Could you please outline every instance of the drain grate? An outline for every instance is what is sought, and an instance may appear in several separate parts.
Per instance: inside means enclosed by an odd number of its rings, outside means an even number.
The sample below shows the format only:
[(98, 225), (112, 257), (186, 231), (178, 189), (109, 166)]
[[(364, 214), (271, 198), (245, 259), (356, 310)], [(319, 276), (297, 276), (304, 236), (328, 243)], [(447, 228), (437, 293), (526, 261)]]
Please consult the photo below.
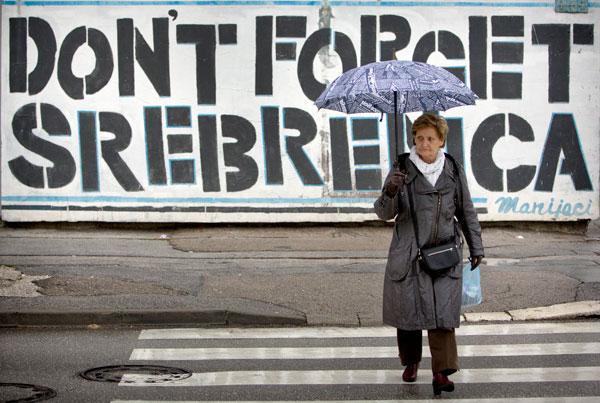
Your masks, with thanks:
[[(185, 369), (170, 367), (150, 365), (119, 365), (117, 366), (107, 366), (90, 369), (80, 373), (80, 376), (88, 380), (102, 382), (145, 383), (153, 384), (183, 380), (192, 376), (192, 372)], [(125, 380), (121, 379), (126, 376)]]
[(15, 383), (0, 383), (0, 401), (8, 403), (15, 403), (36, 402), (54, 398), (58, 394), (52, 389), (47, 387), (29, 384)]

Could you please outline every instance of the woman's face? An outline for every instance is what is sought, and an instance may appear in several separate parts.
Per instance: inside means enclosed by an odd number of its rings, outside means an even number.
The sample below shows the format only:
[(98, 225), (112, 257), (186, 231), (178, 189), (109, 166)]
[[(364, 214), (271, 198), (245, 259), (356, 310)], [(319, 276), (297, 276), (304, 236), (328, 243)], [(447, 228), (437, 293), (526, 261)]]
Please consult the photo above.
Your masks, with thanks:
[(414, 137), (416, 151), (420, 158), (427, 163), (433, 163), (436, 159), (438, 152), (443, 146), (443, 142), (440, 138), (436, 129), (428, 126), (423, 128), (418, 129)]

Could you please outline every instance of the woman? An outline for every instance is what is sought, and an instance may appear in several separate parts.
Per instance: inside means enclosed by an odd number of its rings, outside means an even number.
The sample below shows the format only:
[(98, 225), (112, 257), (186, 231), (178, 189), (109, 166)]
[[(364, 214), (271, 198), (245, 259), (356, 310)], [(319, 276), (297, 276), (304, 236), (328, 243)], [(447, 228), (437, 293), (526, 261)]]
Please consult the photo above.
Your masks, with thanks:
[(479, 265), (484, 255), (480, 226), (471, 199), (463, 169), (452, 162), (443, 152), (448, 127), (445, 118), (431, 114), (423, 114), (412, 124), (413, 144), (409, 157), (403, 159), (405, 169), (400, 169), (397, 162), (387, 177), (381, 195), (375, 203), (375, 212), (381, 220), (395, 219), (394, 232), (389, 251), (384, 284), (383, 307), (383, 322), (396, 328), (400, 359), (405, 368), (401, 379), (406, 382), (415, 382), (422, 353), (422, 330), (427, 329), (432, 361), (434, 395), (439, 395), (443, 391), (454, 391), (454, 384), (447, 377), (459, 369), (454, 328), (459, 327), (462, 290), (462, 255), (459, 264), (435, 276), (428, 274), (417, 261), (417, 245), (408, 196), (412, 195), (418, 229), (419, 247), (439, 245), (455, 238), (458, 245), (462, 245), (460, 229), (468, 244), (473, 270)]

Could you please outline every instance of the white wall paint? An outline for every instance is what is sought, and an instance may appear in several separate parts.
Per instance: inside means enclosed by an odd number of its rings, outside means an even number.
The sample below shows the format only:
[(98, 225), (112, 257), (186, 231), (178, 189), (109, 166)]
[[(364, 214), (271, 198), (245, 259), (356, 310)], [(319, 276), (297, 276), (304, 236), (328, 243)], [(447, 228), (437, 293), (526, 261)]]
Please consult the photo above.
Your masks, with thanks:
[[(121, 6), (112, 4), (87, 6), (81, 2), (67, 7), (41, 1), (42, 6), (2, 5), (1, 196), (3, 221), (109, 221), (220, 222), (359, 221), (377, 219), (370, 209), (379, 192), (377, 181), (369, 182), (372, 189), (359, 189), (366, 184), (355, 178), (359, 169), (378, 170), (379, 181), (385, 177), (389, 166), (387, 121), (378, 122), (379, 116), (350, 116), (328, 111), (318, 111), (302, 87), (298, 71), (300, 54), (318, 34), (320, 5), (315, 2), (293, 2), (248, 6), (233, 2), (221, 5), (208, 4)], [(474, 202), (482, 220), (571, 220), (599, 217), (599, 170), (600, 52), (597, 38), (600, 4), (592, 2), (588, 14), (558, 14), (544, 2), (526, 2), (522, 8), (499, 1), (482, 8), (479, 1), (462, 7), (448, 1), (427, 2), (435, 6), (423, 6), (418, 2), (397, 2), (395, 6), (376, 6), (374, 2), (332, 2), (331, 30), (350, 41), (359, 65), (367, 49), (375, 49), (375, 60), (381, 60), (380, 42), (394, 40), (394, 33), (381, 33), (384, 16), (403, 19), (409, 28), (406, 45), (396, 52), (397, 59), (412, 60), (420, 41), (433, 31), (436, 38), (456, 38), (465, 55), (452, 60), (437, 51), (426, 61), (446, 67), (464, 67), (466, 84), (488, 92), (475, 106), (456, 108), (442, 114), (463, 128), (452, 137), (455, 145), (463, 141), (463, 158)], [(121, 96), (119, 84), (119, 46), (126, 42), (117, 34), (118, 20), (128, 19), (153, 49), (153, 19), (167, 18), (170, 95), (159, 95), (139, 63), (134, 63), (135, 95)], [(108, 41), (114, 66), (108, 82), (97, 91), (74, 100), (57, 77), (61, 52), (67, 56), (66, 38), (84, 25), (90, 38), (100, 31)], [(40, 24), (31, 18), (43, 19), (52, 30), (58, 48), (50, 77), (39, 93), (31, 94), (9, 84), (19, 70), (14, 63), (18, 46), (10, 43), (11, 19), (24, 19), (27, 29)], [(215, 32), (215, 103), (198, 102), (197, 87), (204, 94), (211, 77), (204, 72), (197, 82), (196, 45), (178, 42), (178, 31), (197, 28)], [(257, 169), (256, 177), (250, 172), (245, 190), (233, 191), (226, 175), (238, 171), (233, 165), (244, 158), (232, 156), (226, 164), (224, 148), (235, 140), (225, 135), (231, 132), (257, 136), (245, 160)], [(264, 59), (256, 60), (258, 17), (272, 17), (272, 42), (264, 42), (272, 52), (272, 69), (272, 94), (257, 94), (254, 75)], [(128, 170), (111, 161), (113, 168), (101, 157), (101, 142), (108, 143), (115, 136), (99, 126), (112, 120), (127, 122), (131, 129), (131, 141), (118, 155)], [(330, 118), (346, 119), (350, 171), (333, 168)], [(148, 153), (146, 108), (158, 108), (162, 133), (165, 183), (161, 184), (161, 173), (151, 179), (150, 170), (161, 165), (158, 149)], [(315, 78), (329, 81), (343, 71), (339, 56), (331, 49), (320, 52), (313, 62)], [(295, 113), (308, 131), (314, 121), (317, 135), (300, 152), (290, 157), (285, 148), (300, 132), (283, 126)], [(37, 126), (30, 135), (43, 140), (38, 149), (16, 139), (13, 123), (18, 125), (24, 110), (36, 116)], [(282, 156), (266, 162), (265, 111), (273, 110), (278, 120), (280, 146), (269, 143)], [(82, 45), (73, 56), (73, 75), (83, 77), (92, 72), (97, 60), (89, 46)], [(64, 115), (71, 135), (49, 135), (43, 128), (41, 104), (49, 104), (47, 118)], [(371, 140), (354, 140), (351, 130), (358, 118), (377, 119)], [(379, 146), (378, 160), (360, 167), (354, 159), (354, 150), (366, 145)], [(189, 126), (169, 127), (166, 120), (167, 108), (182, 107), (189, 113)], [(169, 161), (188, 160), (194, 172), (183, 179), (193, 183), (177, 184)], [(501, 92), (519, 85), (493, 83), (498, 72), (520, 73), (515, 82), (521, 85), (507, 100)], [(482, 41), (487, 59), (478, 82), (474, 82), (472, 65), (481, 53), (475, 51), (474, 41)], [(281, 17), (294, 17), (306, 34), (291, 38), (277, 32), (277, 23), (289, 28), (289, 21)], [(499, 63), (500, 47), (522, 48), (522, 63)], [(89, 141), (92, 158), (81, 154), (87, 116), (96, 127), (97, 138)], [(375, 22), (374, 46), (361, 47), (361, 30), (372, 15)], [(191, 145), (191, 152), (171, 152), (167, 136), (179, 134)], [(27, 40), (27, 76), (34, 71), (39, 50), (31, 36)], [(202, 122), (216, 121), (215, 152), (206, 144), (201, 148), (200, 137), (210, 138)], [(295, 60), (277, 60), (276, 53), (283, 42), (294, 48)], [(558, 56), (549, 56), (562, 33), (567, 38), (568, 52), (557, 51)], [(523, 33), (505, 37), (498, 29), (512, 21)], [(507, 180), (507, 170), (527, 165), (532, 173), (523, 172)], [(35, 166), (43, 168), (40, 187), (23, 184), (36, 178)], [(496, 141), (489, 156), (471, 144), (486, 144)], [(228, 29), (235, 27), (235, 43), (225, 44)], [(227, 118), (247, 126), (227, 129)], [(51, 189), (48, 176), (66, 181)], [(478, 22), (486, 28), (485, 36), (477, 33), (473, 25)], [(64, 149), (45, 158), (53, 143)], [(550, 65), (557, 69), (554, 81), (549, 78)], [(339, 188), (343, 180), (350, 180), (351, 189)], [(29, 91), (33, 80), (21, 80)], [(569, 87), (559, 88), (567, 76)], [(23, 170), (28, 166), (35, 168), (31, 174)], [(177, 10), (176, 20), (168, 11)], [(419, 113), (407, 115), (412, 121)]]

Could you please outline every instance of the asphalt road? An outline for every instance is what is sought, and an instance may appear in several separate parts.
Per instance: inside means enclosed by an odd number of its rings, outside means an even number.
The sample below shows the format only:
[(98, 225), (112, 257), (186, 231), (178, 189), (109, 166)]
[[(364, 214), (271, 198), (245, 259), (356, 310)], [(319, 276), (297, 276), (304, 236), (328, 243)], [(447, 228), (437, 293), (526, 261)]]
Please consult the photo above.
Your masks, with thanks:
[[(426, 348), (417, 384), (405, 384), (400, 381), (401, 368), (396, 352), (394, 328), (310, 328), (219, 328), (179, 330), (171, 328), (153, 329), (0, 329), (0, 382), (31, 384), (48, 387), (56, 392), (55, 402), (193, 401), (346, 400), (382, 401), (432, 398), (430, 364)], [(534, 398), (562, 398), (561, 402), (600, 400), (600, 321), (576, 322), (481, 325), (462, 326), (458, 331), (458, 339), (461, 371), (452, 377), (457, 384), (456, 391), (443, 397), (476, 399), (491, 398), (507, 401), (535, 402)], [(129, 384), (98, 382), (83, 379), (78, 373), (97, 367), (135, 364), (169, 366), (194, 372), (191, 378), (150, 384), (139, 379)], [(0, 385), (0, 402), (25, 397), (29, 391)]]

